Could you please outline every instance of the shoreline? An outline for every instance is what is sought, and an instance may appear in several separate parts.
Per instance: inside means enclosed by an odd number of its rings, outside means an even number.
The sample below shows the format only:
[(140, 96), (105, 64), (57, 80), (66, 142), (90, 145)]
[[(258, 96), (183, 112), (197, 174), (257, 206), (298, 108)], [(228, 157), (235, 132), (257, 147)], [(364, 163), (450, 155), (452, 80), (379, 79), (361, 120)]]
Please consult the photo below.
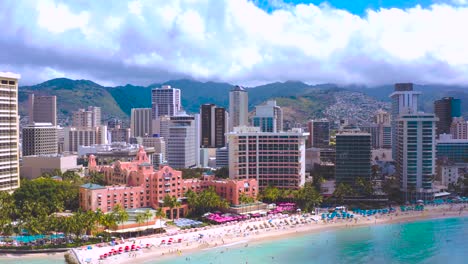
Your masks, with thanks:
[[(466, 205), (461, 204), (457, 205), (445, 205), (429, 207), (423, 211), (399, 212), (386, 215), (379, 215), (368, 217), (357, 216), (357, 220), (350, 219), (333, 221), (327, 224), (319, 220), (319, 216), (305, 217), (298, 215), (285, 216), (277, 215), (270, 219), (268, 217), (253, 219), (236, 223), (213, 226), (209, 228), (196, 229), (189, 232), (182, 231), (176, 234), (168, 235), (168, 234), (136, 238), (135, 242), (126, 241), (125, 244), (116, 246), (95, 247), (91, 250), (84, 250), (80, 248), (71, 249), (78, 258), (78, 263), (124, 263), (135, 261), (146, 263), (152, 261), (156, 258), (160, 260), (167, 260), (172, 258), (181, 257), (197, 252), (207, 250), (246, 246), (250, 243), (259, 244), (274, 240), (279, 240), (302, 235), (359, 227), (388, 224), (404, 223), (441, 218), (468, 217), (468, 211), (464, 210)], [(142, 245), (151, 244), (151, 248), (144, 248), (139, 251), (115, 255), (99, 261), (99, 256), (110, 251), (112, 248), (117, 249), (131, 244)], [(183, 242), (170, 245), (161, 245), (161, 240), (167, 240), (172, 237), (176, 242), (181, 237)], [(319, 221), (314, 221), (313, 217)]]

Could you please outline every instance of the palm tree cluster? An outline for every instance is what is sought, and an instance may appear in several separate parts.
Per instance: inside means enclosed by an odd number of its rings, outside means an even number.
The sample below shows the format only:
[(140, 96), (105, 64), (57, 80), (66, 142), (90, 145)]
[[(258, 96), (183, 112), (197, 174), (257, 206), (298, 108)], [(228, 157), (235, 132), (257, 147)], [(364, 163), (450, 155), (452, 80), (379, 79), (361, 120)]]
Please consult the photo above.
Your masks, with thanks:
[(312, 184), (313, 183), (307, 183), (301, 188), (296, 190), (290, 189), (280, 189), (273, 186), (269, 186), (263, 189), (259, 196), (259, 200), (270, 203), (273, 202), (292, 202), (296, 203), (298, 207), (305, 211), (311, 211), (315, 207), (322, 203), (322, 197), (320, 194)]
[(221, 210), (229, 207), (229, 203), (223, 199), (215, 192), (213, 188), (209, 188), (199, 193), (197, 193), (191, 190), (188, 190), (185, 195), (187, 197), (187, 201), (189, 206), (191, 215), (196, 216), (200, 216), (208, 212), (216, 211), (217, 210)]

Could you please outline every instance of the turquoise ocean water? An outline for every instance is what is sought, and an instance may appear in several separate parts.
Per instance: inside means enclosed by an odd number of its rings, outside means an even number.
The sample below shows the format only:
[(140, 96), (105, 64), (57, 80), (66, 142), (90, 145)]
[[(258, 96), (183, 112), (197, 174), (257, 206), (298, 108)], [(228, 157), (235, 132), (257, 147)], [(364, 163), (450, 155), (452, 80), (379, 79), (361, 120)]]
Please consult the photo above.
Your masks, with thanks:
[[(317, 233), (262, 243), (251, 243), (245, 248), (245, 243), (227, 248), (215, 248), (160, 261), (156, 258), (145, 264), (232, 264), (283, 263), (289, 264), (318, 263), (440, 263), (447, 264), (468, 263), (468, 218), (447, 218), (399, 224), (383, 225)], [(37, 258), (33, 257), (10, 257), (0, 256), (0, 264), (11, 263), (39, 264), (56, 263), (64, 263), (62, 254), (53, 256)], [(190, 258), (189, 262), (186, 258)]]
[[(315, 263), (448, 263), (453, 264), (458, 263), (468, 263), (468, 218), (448, 218), (400, 224), (383, 225), (334, 231), (329, 231), (263, 243), (233, 246), (227, 250), (223, 248), (213, 249), (162, 261), (154, 260), (146, 264), (193, 264), (234, 264), (279, 263), (292, 264)], [(190, 261), (185, 259), (189, 257)]]

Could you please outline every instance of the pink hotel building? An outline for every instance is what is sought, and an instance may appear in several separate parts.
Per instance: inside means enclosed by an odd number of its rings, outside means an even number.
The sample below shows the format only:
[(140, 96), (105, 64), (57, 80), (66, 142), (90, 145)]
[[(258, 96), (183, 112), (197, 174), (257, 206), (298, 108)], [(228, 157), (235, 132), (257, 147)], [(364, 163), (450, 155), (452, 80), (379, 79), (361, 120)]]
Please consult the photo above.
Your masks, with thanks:
[[(80, 207), (85, 210), (97, 210), (98, 208), (105, 212), (111, 211), (114, 206), (120, 204), (126, 209), (143, 208), (151, 208), (156, 209), (163, 206), (163, 200), (166, 195), (170, 195), (176, 197), (183, 202), (185, 192), (189, 190), (199, 192), (212, 186), (216, 193), (233, 205), (239, 205), (239, 198), (241, 194), (251, 197), (256, 198), (258, 193), (258, 187), (256, 179), (234, 180), (230, 179), (226, 180), (217, 180), (212, 176), (205, 176), (201, 179), (182, 179), (182, 172), (174, 169), (168, 166), (161, 166), (158, 170), (154, 170), (143, 148), (140, 147), (135, 159), (129, 162), (117, 161), (111, 165), (101, 166), (97, 166), (95, 157), (92, 154), (89, 158), (89, 170), (103, 173), (106, 181), (109, 186), (102, 186), (94, 184), (85, 184), (80, 187)], [(169, 208), (164, 208), (168, 217), (172, 215), (173, 219), (187, 214), (187, 205), (183, 203), (182, 207), (178, 208), (174, 208), (171, 213)]]
[(231, 179), (242, 180), (248, 180), (253, 179), (257, 180), (260, 189), (264, 188), (270, 185), (280, 188), (287, 188), (296, 189), (304, 185), (305, 181), (305, 140), (309, 133), (305, 133), (300, 129), (296, 129), (286, 132), (261, 132), (259, 127), (250, 127), (243, 126), (239, 127), (235, 127), (233, 132), (227, 133), (229, 145), (229, 175)]

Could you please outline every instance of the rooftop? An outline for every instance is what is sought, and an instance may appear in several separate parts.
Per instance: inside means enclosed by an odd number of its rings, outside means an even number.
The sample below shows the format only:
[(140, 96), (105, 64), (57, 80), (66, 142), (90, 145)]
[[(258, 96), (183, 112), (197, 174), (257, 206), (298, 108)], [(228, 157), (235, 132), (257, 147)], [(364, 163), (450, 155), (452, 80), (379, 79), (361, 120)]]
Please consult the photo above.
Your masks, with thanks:
[(232, 91), (244, 91), (246, 90), (242, 87), (238, 85), (237, 85), (230, 90)]
[(7, 78), (16, 79), (20, 79), (21, 77), (21, 75), (20, 74), (16, 74), (11, 72), (0, 72), (0, 77)]
[(106, 187), (96, 184), (88, 183), (86, 184), (84, 184), (79, 187), (92, 190), (102, 189), (106, 189)]

